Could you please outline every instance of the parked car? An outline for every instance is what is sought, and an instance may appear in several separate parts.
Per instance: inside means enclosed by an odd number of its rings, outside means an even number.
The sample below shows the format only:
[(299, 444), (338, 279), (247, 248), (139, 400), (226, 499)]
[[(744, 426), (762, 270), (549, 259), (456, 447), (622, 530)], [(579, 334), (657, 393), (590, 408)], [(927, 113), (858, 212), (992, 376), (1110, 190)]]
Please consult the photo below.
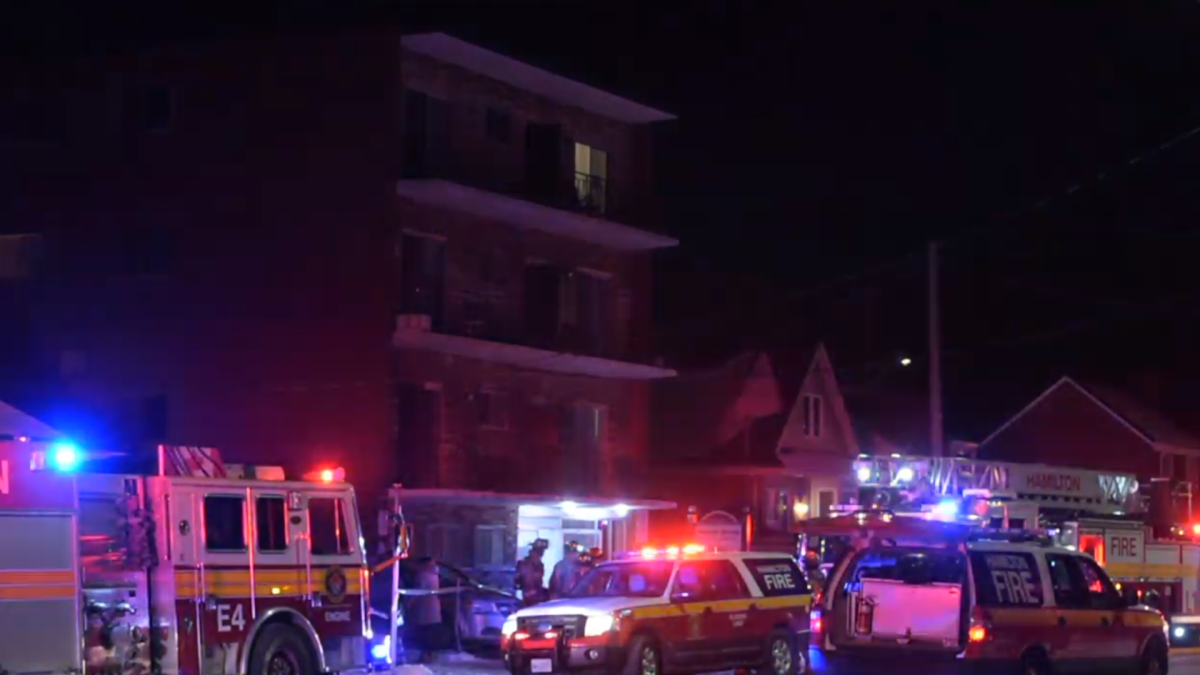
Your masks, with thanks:
[[(440, 589), (441, 624), (434, 630), (417, 626), (410, 621), (404, 624), (401, 631), (402, 642), (408, 647), (429, 650), (452, 649), (460, 645), (467, 649), (485, 648), (498, 645), (505, 619), (519, 608), (520, 602), (514, 593), (482, 583), (459, 568), (445, 562), (436, 562)], [(371, 603), (374, 631), (381, 636), (389, 631), (386, 619), (390, 604), (388, 593), (391, 572), (384, 572), (373, 580), (371, 591)], [(410, 589), (416, 588), (417, 564), (413, 561), (404, 561), (401, 565), (401, 588)], [(411, 608), (415, 598), (402, 596), (407, 615), (411, 615)]]

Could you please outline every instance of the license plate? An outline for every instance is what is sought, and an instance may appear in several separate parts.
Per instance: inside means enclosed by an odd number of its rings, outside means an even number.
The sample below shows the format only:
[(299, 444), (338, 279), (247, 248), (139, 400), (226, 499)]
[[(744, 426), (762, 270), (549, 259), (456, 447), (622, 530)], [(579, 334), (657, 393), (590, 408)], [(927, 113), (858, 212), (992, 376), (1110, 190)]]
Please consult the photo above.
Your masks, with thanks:
[(553, 673), (553, 664), (551, 659), (547, 658), (539, 658), (537, 659), (532, 659), (530, 663), (530, 673)]

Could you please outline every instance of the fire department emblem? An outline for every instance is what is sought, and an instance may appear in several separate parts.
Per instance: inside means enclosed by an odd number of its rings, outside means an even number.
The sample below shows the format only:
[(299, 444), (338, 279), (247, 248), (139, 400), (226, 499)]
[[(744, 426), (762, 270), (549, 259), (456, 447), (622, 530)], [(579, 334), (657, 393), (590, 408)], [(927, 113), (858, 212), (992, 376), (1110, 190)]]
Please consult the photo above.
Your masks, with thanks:
[(334, 604), (341, 603), (344, 599), (346, 594), (348, 582), (345, 573), (338, 567), (332, 567), (327, 572), (325, 578), (325, 590), (330, 602)]

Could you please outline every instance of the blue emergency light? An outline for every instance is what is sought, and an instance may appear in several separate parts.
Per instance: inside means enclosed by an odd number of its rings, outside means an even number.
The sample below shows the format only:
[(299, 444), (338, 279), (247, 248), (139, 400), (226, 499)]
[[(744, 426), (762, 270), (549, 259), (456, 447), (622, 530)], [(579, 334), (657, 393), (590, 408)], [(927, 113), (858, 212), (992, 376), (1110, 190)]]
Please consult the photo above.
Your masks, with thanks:
[(72, 472), (77, 468), (80, 458), (79, 452), (74, 444), (69, 442), (57, 442), (50, 447), (50, 455), (52, 464), (55, 469), (62, 472)]
[(390, 635), (385, 635), (381, 642), (374, 643), (371, 647), (371, 656), (374, 661), (381, 662), (390, 662), (390, 653), (391, 639)]

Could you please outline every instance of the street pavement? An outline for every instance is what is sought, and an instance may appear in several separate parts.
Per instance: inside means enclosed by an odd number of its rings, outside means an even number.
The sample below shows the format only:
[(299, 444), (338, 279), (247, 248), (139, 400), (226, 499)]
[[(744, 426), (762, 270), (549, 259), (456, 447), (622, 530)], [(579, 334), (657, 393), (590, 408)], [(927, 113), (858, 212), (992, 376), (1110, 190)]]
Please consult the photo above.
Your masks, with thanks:
[[(495, 675), (506, 672), (500, 661), (487, 659), (473, 659), (443, 663), (437, 663), (421, 666), (404, 666), (396, 671), (396, 675)], [(1200, 674), (1200, 653), (1174, 654), (1171, 659), (1170, 672), (1174, 675)], [(823, 675), (854, 675), (854, 671), (836, 671), (821, 669), (813, 672)]]

